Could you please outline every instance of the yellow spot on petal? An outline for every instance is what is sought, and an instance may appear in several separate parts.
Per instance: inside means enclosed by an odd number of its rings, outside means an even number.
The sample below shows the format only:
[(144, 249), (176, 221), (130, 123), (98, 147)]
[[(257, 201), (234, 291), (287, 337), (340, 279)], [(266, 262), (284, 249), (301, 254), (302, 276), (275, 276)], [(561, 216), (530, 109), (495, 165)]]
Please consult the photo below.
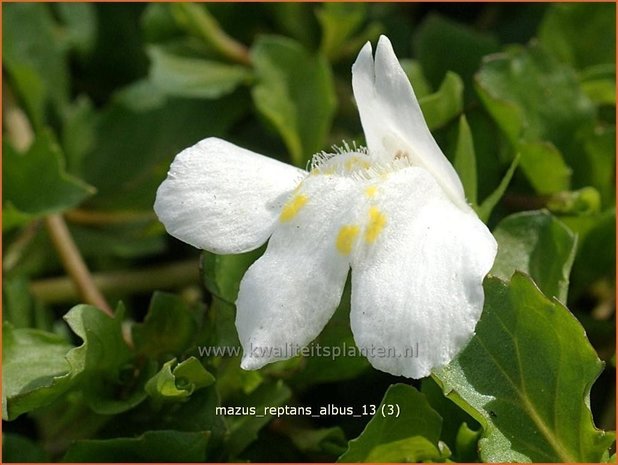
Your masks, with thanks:
[(336, 241), (336, 246), (339, 252), (345, 255), (349, 255), (355, 242), (357, 236), (359, 232), (359, 226), (355, 225), (345, 225), (340, 228)]
[(366, 188), (365, 192), (367, 196), (367, 197), (371, 198), (375, 196), (377, 192), (377, 186), (373, 185)]
[(369, 210), (369, 222), (365, 231), (365, 241), (370, 244), (376, 241), (381, 232), (386, 224), (386, 217), (377, 207), (373, 206)]
[(301, 194), (299, 194), (294, 196), (291, 200), (286, 203), (282, 209), (280, 216), (281, 223), (289, 221), (295, 217), (308, 201), (308, 197)]

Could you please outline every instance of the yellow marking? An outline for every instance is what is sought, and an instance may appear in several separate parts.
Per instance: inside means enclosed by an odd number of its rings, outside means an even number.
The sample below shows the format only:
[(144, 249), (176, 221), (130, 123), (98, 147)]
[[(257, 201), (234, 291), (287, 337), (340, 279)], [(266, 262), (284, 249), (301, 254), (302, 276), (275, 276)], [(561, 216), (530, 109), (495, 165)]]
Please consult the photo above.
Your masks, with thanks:
[(375, 196), (377, 192), (377, 186), (373, 185), (372, 185), (368, 187), (367, 187), (365, 191), (367, 197), (371, 198)]
[(370, 244), (376, 241), (381, 232), (386, 224), (386, 217), (377, 207), (373, 206), (369, 210), (369, 222), (365, 231), (365, 241)]
[(280, 216), (280, 221), (285, 222), (289, 221), (295, 217), (308, 201), (308, 197), (301, 194), (296, 194), (291, 200), (286, 203), (282, 209)]
[(345, 255), (349, 255), (355, 242), (357, 236), (359, 232), (359, 226), (355, 225), (345, 225), (340, 228), (336, 241), (336, 246), (339, 252)]
[(344, 161), (344, 169), (347, 171), (351, 171), (358, 162), (359, 160), (356, 158), (358, 157), (350, 157)]

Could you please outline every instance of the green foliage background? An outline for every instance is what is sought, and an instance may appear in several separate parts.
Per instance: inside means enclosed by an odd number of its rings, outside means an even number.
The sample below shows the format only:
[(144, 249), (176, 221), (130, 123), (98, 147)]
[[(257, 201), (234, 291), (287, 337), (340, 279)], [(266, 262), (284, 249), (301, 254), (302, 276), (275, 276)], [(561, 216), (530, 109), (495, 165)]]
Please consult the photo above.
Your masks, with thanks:
[[(3, 4), (3, 461), (461, 461), (614, 461), (615, 395), (615, 4), (609, 4), (242, 4)], [(233, 306), (243, 272), (264, 250), (237, 256), (203, 254), (167, 236), (152, 211), (155, 192), (176, 152), (208, 136), (218, 136), (255, 151), (304, 167), (314, 153), (345, 141), (364, 141), (351, 90), (351, 63), (366, 40), (375, 41), (381, 32), (389, 36), (417, 94), (431, 130), (462, 178), (468, 199), (493, 231), (501, 249), (485, 285), (486, 305), (476, 335), (457, 360), (420, 382), (394, 377), (372, 369), (364, 358), (296, 358), (247, 373), (239, 368), (239, 357), (201, 356), (199, 346), (237, 346)], [(62, 214), (79, 252), (93, 272), (95, 283), (115, 309), (113, 319), (78, 294), (50, 237), (50, 218)], [(217, 416), (215, 406), (312, 406), (314, 413), (328, 404), (353, 407), (360, 416)], [(348, 323), (349, 289), (338, 311), (316, 342), (326, 345), (354, 344)], [(396, 405), (399, 417), (387, 414)]]

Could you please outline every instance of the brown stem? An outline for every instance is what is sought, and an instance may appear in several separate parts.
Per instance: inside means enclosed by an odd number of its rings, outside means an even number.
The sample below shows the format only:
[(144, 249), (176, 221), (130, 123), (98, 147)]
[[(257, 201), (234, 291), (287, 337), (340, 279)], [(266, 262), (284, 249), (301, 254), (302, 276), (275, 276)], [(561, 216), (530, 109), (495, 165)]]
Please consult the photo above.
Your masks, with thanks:
[(99, 308), (108, 315), (113, 317), (113, 311), (93, 281), (92, 276), (84, 261), (62, 216), (57, 214), (50, 215), (45, 218), (45, 223), (51, 239), (67, 272), (71, 278), (79, 294), (84, 301)]

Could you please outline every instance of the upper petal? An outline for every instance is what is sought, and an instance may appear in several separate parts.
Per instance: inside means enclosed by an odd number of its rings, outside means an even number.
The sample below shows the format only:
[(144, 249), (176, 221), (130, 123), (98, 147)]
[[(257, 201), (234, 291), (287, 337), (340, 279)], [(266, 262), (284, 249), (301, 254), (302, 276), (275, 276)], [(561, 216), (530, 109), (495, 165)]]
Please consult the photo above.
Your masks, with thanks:
[(399, 63), (388, 38), (381, 36), (378, 43), (374, 62), (370, 42), (364, 46), (352, 68), (353, 78), (353, 88), (369, 150), (375, 156), (384, 157), (390, 160), (395, 156), (407, 156), (413, 165), (423, 167), (434, 176), (440, 185), (447, 193), (453, 202), (460, 204), (465, 203), (465, 197), (462, 185), (456, 172), (435, 141), (428, 128), (409, 80)]
[[(349, 256), (354, 240), (353, 224), (353, 204), (358, 198), (360, 187), (352, 180), (341, 176), (319, 175), (308, 177), (294, 194), (284, 209), (279, 223), (270, 239), (265, 254), (252, 265), (242, 279), (236, 304), (237, 308), (236, 325), (244, 352), (242, 367), (246, 369), (256, 369), (272, 361), (289, 358), (294, 355), (290, 349), (303, 347), (317, 337), (339, 304), (349, 269)], [(342, 229), (348, 233), (349, 242), (342, 241), (340, 235)]]
[(245, 252), (256, 248), (263, 244), (271, 234), (279, 212), (293, 189), (300, 183), (306, 172), (216, 138), (207, 138), (178, 154), (170, 167), (167, 178), (158, 189), (154, 207), (155, 212), (170, 234), (183, 241), (198, 248), (224, 254)]
[(352, 272), (351, 326), (358, 346), (366, 350), (373, 366), (389, 373), (415, 378), (427, 376), (432, 369), (446, 364), (462, 349), (473, 334), (475, 326), (482, 312), (484, 296), (482, 282), (493, 264), (497, 247), (492, 235), (471, 209), (463, 210), (454, 205), (431, 176), (421, 168), (412, 167), (399, 170), (379, 185), (373, 199), (374, 214), (381, 215), (381, 227), (372, 242), (358, 248), (351, 262)]

